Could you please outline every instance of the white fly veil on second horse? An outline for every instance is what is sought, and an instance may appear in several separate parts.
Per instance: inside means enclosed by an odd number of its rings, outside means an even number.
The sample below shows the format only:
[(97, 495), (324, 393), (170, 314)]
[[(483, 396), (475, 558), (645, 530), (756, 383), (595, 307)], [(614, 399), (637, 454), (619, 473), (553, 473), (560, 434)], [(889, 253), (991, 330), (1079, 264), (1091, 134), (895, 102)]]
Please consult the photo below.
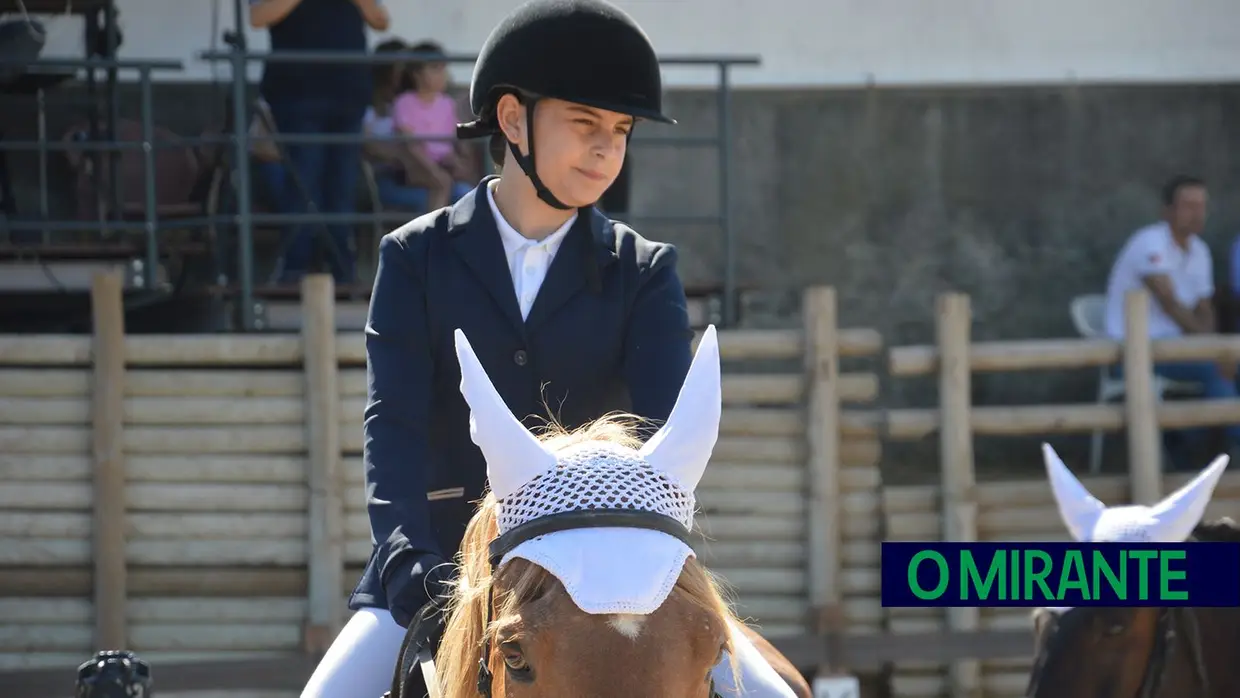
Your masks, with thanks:
[(1216, 486), (1229, 461), (1229, 456), (1221, 455), (1191, 481), (1154, 505), (1132, 505), (1108, 507), (1090, 494), (1048, 444), (1043, 444), (1043, 455), (1053, 493), (1060, 515), (1074, 540), (1080, 542), (1137, 543), (1178, 543), (1187, 541), (1202, 518)]
[[(497, 521), (500, 538), (520, 526), (551, 516), (584, 511), (625, 511), (661, 515), (682, 525), (685, 533), (692, 529), (695, 509), (694, 492), (717, 441), (722, 408), (719, 351), (714, 326), (705, 331), (669, 419), (640, 450), (596, 442), (584, 442), (552, 454), (507, 408), (460, 329), (454, 333), (462, 377), (461, 390), (471, 410), (470, 435), (485, 457), (490, 488), (497, 501)], [(524, 541), (504, 553), (496, 567), (518, 557), (534, 562), (556, 577), (580, 609), (591, 614), (650, 614), (661, 606), (678, 579), (685, 560), (694, 553), (681, 537), (646, 527), (604, 526), (553, 531)]]

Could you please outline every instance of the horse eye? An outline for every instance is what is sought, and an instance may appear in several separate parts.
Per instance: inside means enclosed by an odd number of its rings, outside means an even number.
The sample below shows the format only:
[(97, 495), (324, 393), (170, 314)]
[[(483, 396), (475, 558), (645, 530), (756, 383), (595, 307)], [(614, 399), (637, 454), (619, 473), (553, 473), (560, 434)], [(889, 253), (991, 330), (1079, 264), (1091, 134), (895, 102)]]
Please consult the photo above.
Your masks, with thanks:
[(1108, 626), (1105, 630), (1105, 634), (1112, 637), (1123, 634), (1126, 630), (1126, 625), (1123, 623), (1115, 623)]
[(513, 672), (520, 673), (528, 672), (530, 668), (528, 663), (525, 659), (518, 644), (514, 642), (509, 642), (500, 644), (500, 650), (505, 664), (508, 670)]

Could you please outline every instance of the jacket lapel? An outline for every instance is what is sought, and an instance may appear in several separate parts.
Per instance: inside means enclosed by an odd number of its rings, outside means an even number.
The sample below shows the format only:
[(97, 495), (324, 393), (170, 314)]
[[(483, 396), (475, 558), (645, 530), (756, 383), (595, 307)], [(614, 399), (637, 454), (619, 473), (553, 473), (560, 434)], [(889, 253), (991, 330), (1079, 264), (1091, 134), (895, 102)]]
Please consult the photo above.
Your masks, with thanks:
[(610, 232), (610, 222), (592, 208), (583, 208), (555, 256), (536, 297), (525, 324), (528, 332), (532, 332), (549, 318), (584, 287), (588, 285), (598, 287), (602, 269), (617, 257), (604, 240)]
[(506, 319), (519, 332), (524, 333), (525, 329), (502, 241), (489, 207), (485, 202), (483, 190), (492, 176), (482, 181), (474, 191), (461, 198), (452, 208), (450, 226), (453, 247), (491, 296)]

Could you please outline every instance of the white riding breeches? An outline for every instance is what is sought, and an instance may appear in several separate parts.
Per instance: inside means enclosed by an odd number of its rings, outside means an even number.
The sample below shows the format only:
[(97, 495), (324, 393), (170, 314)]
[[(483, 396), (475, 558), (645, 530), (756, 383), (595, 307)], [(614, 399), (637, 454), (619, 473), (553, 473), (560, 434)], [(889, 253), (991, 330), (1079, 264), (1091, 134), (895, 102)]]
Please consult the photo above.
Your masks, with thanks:
[(377, 698), (390, 689), (398, 655), (406, 633), (405, 629), (399, 626), (388, 611), (374, 608), (362, 608), (354, 614), (333, 642), (315, 670), (301, 694), (302, 698)]
[[(381, 609), (363, 608), (352, 617), (334, 641), (303, 690), (301, 698), (378, 698), (391, 688), (391, 680), (405, 632), (393, 619), (389, 612)], [(713, 671), (716, 689), (723, 698), (795, 698), (793, 692), (740, 630), (733, 627), (732, 638), (740, 669), (743, 692), (737, 691), (727, 658)]]

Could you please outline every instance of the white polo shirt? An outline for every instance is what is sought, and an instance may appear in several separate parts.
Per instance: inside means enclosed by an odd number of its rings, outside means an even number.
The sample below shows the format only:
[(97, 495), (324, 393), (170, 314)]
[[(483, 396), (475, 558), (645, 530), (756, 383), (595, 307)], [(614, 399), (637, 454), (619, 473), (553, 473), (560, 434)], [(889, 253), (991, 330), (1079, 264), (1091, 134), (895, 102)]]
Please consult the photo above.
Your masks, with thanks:
[(486, 189), (488, 203), (500, 234), (523, 320), (527, 318), (551, 264), (567, 233), (578, 217), (576, 212), (559, 228), (541, 241), (524, 237), (503, 218), (494, 200), (493, 188), (496, 182), (492, 182)]
[[(1177, 301), (1191, 309), (1204, 299), (1209, 299), (1214, 293), (1212, 257), (1207, 244), (1197, 236), (1191, 236), (1187, 251), (1176, 244), (1167, 222), (1159, 222), (1140, 229), (1133, 234), (1121, 250), (1112, 268), (1107, 287), (1106, 318), (1106, 333), (1114, 339), (1124, 338), (1124, 313), (1125, 295), (1129, 290), (1143, 288), (1143, 276), (1163, 274), (1169, 276)], [(1149, 324), (1151, 339), (1183, 336), (1181, 328), (1163, 310), (1157, 300), (1151, 298)]]

